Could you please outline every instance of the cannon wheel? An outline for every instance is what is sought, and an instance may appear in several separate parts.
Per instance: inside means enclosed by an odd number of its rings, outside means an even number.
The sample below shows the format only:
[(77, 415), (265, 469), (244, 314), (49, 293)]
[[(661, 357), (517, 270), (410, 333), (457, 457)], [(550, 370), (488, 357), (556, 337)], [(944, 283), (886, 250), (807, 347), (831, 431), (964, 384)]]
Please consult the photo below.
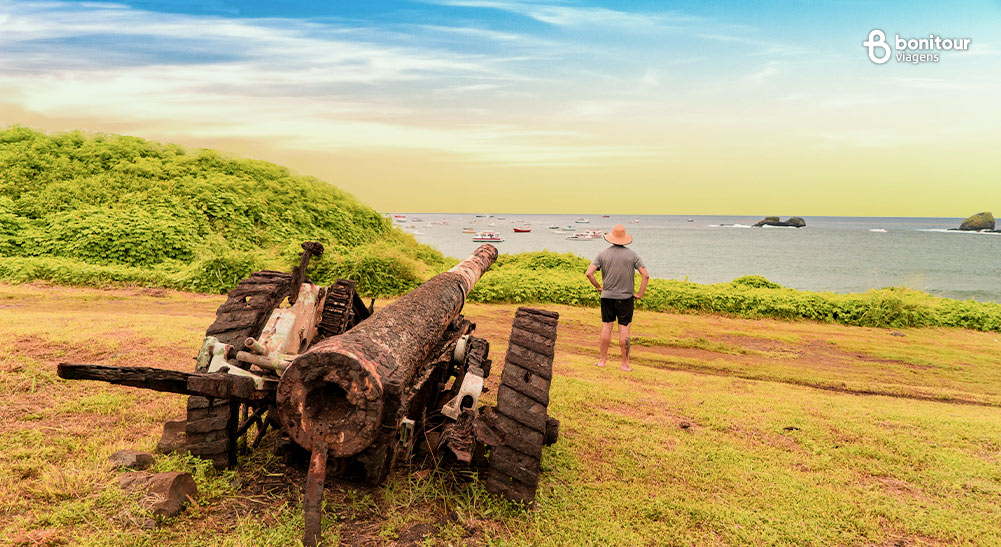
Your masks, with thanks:
[[(259, 271), (242, 280), (228, 293), (226, 301), (218, 308), (215, 322), (207, 329), (206, 336), (214, 336), (224, 343), (240, 348), (246, 338), (259, 336), (272, 311), (281, 304), (290, 291), (292, 274), (273, 271)], [(188, 400), (185, 433), (187, 440), (186, 448), (194, 455), (213, 461), (218, 468), (235, 465), (237, 456), (236, 443), (238, 435), (241, 405), (225, 399), (213, 399), (192, 395)]]
[(318, 335), (323, 338), (342, 334), (370, 316), (373, 310), (366, 308), (356, 290), (356, 282), (348, 279), (337, 279), (334, 284), (330, 285), (327, 289), (321, 320), (318, 326)]
[(534, 503), (543, 445), (555, 440), (559, 422), (547, 415), (558, 319), (558, 313), (549, 311), (522, 307), (517, 310), (513, 324), (497, 397), (498, 424), (504, 431), (504, 444), (492, 447), (489, 456), (486, 490), (528, 504)]

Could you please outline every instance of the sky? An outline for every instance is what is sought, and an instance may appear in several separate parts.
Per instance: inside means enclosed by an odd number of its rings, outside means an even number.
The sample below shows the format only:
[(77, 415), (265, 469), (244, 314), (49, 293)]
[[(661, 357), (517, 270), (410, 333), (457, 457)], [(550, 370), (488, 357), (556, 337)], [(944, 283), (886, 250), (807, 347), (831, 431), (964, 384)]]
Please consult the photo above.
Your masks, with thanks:
[[(50, 132), (79, 130), (130, 135), (275, 162), (339, 186), (383, 212), (442, 212), (904, 216), (964, 216), (1001, 205), (1001, 2), (737, 1), (700, 2), (618, 1), (429, 0), (421, 2), (183, 0), (179, 1), (65, 2), (0, 0), (0, 126), (24, 125)], [(936, 50), (938, 61), (873, 63), (864, 44), (873, 29), (882, 30), (893, 47), (896, 38), (969, 38), (968, 51)]]

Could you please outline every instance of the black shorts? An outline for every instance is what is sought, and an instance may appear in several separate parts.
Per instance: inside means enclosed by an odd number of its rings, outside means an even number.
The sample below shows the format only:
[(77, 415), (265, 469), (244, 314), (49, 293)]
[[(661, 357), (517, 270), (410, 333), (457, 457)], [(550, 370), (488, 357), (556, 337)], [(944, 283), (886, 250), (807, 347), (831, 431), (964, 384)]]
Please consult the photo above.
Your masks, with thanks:
[(602, 323), (608, 323), (617, 320), (620, 325), (629, 325), (632, 321), (634, 306), (634, 298), (629, 298), (621, 299), (601, 298), (601, 307)]

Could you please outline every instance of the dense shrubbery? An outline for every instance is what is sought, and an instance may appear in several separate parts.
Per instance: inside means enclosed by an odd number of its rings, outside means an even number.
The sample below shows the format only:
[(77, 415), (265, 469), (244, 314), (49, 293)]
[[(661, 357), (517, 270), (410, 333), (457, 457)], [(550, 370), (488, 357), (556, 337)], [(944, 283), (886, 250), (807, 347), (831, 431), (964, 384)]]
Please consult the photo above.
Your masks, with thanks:
[[(637, 308), (658, 311), (716, 313), (751, 318), (807, 319), (816, 321), (875, 327), (949, 326), (1001, 332), (1001, 304), (947, 299), (908, 289), (888, 288), (857, 294), (819, 293), (784, 288), (759, 276), (746, 276), (728, 283), (705, 285), (681, 281), (651, 279), (646, 296), (637, 302)], [(509, 265), (532, 260), (528, 255), (516, 258), (508, 257), (504, 266), (490, 270), (476, 286), (470, 296), (471, 300), (481, 302), (535, 302), (598, 306), (599, 294), (582, 275), (586, 265), (574, 271), (544, 271), (514, 268)]]
[(0, 132), (0, 278), (18, 281), (44, 279), (62, 283), (94, 285), (117, 283), (160, 285), (206, 292), (225, 292), (249, 272), (265, 267), (287, 270), (297, 261), (300, 241), (320, 240), (329, 250), (310, 274), (321, 283), (347, 273), (359, 279), (362, 289), (373, 295), (397, 294), (444, 267), (446, 259), (438, 252), (394, 228), (380, 214), (329, 184), (307, 177), (295, 176), (279, 166), (260, 161), (227, 159), (210, 150), (192, 151), (124, 136), (85, 136), (79, 133), (50, 136), (19, 127)]
[[(78, 133), (50, 137), (21, 127), (0, 132), (0, 279), (17, 282), (44, 280), (65, 284), (99, 286), (111, 284), (158, 286), (205, 292), (224, 292), (249, 273), (264, 268), (287, 270), (297, 262), (302, 240), (318, 240), (328, 251), (311, 263), (310, 277), (323, 284), (342, 276), (356, 280), (363, 295), (392, 296), (401, 294), (456, 262), (392, 227), (388, 220), (334, 187), (265, 162), (226, 159), (211, 151), (189, 152), (179, 147), (118, 136), (86, 137)], [(785, 288), (753, 274), (713, 286), (667, 280), (652, 280), (647, 295), (637, 305), (647, 310), (716, 313), (752, 318), (802, 319), (877, 327), (946, 326), (1001, 331), (1001, 305), (945, 299), (906, 289), (883, 289), (861, 294), (812, 293)], [(540, 252), (503, 255), (472, 291), (469, 300), (481, 302), (550, 303), (596, 306), (600, 297), (582, 275), (589, 260), (569, 253)]]

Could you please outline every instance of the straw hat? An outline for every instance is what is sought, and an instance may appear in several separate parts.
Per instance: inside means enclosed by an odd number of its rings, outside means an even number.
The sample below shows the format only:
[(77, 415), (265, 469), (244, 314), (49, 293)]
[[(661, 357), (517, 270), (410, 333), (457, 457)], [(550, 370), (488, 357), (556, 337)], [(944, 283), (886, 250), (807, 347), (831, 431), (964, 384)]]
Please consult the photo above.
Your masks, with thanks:
[(605, 235), (604, 239), (612, 244), (619, 245), (629, 245), (632, 241), (632, 236), (626, 233), (625, 226), (618, 224), (613, 227), (611, 232)]

